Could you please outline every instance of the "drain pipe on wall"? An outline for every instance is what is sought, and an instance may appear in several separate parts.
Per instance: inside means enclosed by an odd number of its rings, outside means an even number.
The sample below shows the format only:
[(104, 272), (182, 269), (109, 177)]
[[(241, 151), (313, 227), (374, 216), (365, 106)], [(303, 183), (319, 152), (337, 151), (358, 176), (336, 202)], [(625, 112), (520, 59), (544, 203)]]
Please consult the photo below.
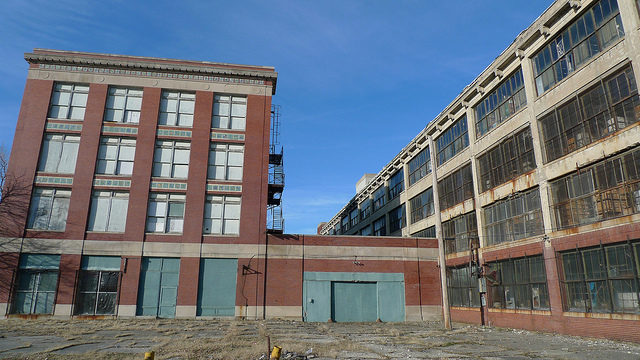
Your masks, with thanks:
[(446, 271), (446, 261), (444, 243), (442, 231), (442, 225), (438, 190), (438, 186), (436, 170), (437, 169), (434, 143), (431, 135), (428, 136), (430, 154), (430, 158), (432, 170), (432, 187), (436, 220), (435, 228), (436, 230), (436, 237), (438, 241), (438, 255), (440, 271), (442, 298), (442, 308), (444, 327), (449, 330), (453, 327), (451, 327), (450, 309), (449, 304)]

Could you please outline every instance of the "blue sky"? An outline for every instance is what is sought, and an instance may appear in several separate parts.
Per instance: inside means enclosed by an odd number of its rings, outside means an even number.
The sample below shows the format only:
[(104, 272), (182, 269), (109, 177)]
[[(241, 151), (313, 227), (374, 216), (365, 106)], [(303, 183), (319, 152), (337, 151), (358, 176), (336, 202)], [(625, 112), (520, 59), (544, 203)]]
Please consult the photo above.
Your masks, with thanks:
[(282, 125), (281, 142), (284, 146), (286, 182), (284, 197), (285, 230), (289, 233), (315, 233), (318, 222), (329, 220), (355, 193), (355, 183), (366, 172), (376, 173), (389, 161), (468, 84), (554, 1), (550, 0), (455, 0), (450, 1), (416, 0), (385, 1), (377, 0), (282, 1), (278, 0), (218, 1), (161, 0), (147, 1), (115, 0), (110, 1), (74, 0), (1, 0), (0, 8), (0, 143), (8, 150), (11, 146), (27, 71), (23, 55), (36, 47), (69, 50), (274, 66), (279, 73), (277, 93), (272, 102), (282, 106)]

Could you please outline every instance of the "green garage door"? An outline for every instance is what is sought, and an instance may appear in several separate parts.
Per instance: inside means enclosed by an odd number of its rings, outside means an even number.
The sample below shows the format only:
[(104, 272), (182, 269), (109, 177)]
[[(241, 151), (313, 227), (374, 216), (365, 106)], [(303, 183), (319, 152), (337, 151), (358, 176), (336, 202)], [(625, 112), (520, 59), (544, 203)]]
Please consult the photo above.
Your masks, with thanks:
[(354, 282), (332, 282), (332, 319), (337, 322), (369, 322), (376, 321), (378, 317), (377, 286), (375, 282), (366, 283)]
[(179, 275), (180, 259), (170, 258), (143, 258), (139, 289), (138, 300), (137, 315), (148, 316), (155, 316), (163, 318), (171, 318), (175, 317), (175, 313)]
[(237, 259), (206, 259), (202, 258), (200, 264), (200, 269), (198, 299), (197, 316), (235, 316), (236, 287), (236, 281), (238, 270)]

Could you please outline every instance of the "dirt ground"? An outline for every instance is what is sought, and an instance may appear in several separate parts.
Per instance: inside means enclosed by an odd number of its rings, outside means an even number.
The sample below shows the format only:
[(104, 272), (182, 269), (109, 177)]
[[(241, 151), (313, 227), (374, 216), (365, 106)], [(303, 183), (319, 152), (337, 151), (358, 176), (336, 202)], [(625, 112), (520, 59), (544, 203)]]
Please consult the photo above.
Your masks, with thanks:
[(586, 359), (640, 359), (640, 344), (546, 334), (519, 330), (492, 328), (455, 324), (453, 330), (447, 331), (437, 322), (403, 323), (306, 323), (290, 321), (174, 320), (68, 320), (40, 319), (34, 320), (9, 319), (0, 321), (0, 358), (7, 359), (143, 359), (146, 351), (154, 351), (157, 359), (258, 359), (267, 352), (267, 341), (284, 349), (282, 359), (295, 359), (294, 355), (312, 354), (307, 358), (324, 359)]

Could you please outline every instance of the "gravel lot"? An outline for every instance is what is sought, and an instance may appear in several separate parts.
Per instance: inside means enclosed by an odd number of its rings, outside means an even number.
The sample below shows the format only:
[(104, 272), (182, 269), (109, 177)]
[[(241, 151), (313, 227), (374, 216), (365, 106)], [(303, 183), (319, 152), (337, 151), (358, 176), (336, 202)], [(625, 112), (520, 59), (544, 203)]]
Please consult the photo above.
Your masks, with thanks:
[(454, 330), (447, 331), (437, 322), (403, 323), (306, 323), (290, 321), (161, 320), (64, 320), (42, 319), (33, 320), (9, 319), (0, 321), (0, 359), (143, 359), (146, 351), (155, 351), (157, 359), (258, 359), (267, 352), (267, 336), (272, 344), (283, 347), (283, 359), (294, 359), (293, 354), (313, 353), (314, 359), (584, 359), (640, 359), (640, 344), (547, 334), (518, 330), (491, 328), (454, 324)]

